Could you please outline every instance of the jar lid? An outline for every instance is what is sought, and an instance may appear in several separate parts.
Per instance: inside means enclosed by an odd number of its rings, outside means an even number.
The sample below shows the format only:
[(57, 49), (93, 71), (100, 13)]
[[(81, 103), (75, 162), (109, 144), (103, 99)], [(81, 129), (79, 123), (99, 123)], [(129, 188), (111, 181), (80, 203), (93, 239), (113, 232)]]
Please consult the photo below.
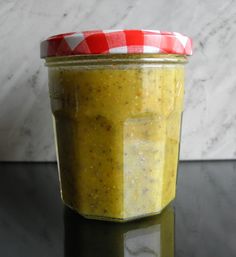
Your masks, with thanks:
[(72, 32), (53, 36), (41, 42), (41, 58), (56, 56), (65, 56), (86, 54), (116, 54), (155, 53), (169, 54), (190, 55), (192, 54), (192, 40), (188, 37), (176, 32), (168, 32), (156, 30), (93, 30), (95, 31)]

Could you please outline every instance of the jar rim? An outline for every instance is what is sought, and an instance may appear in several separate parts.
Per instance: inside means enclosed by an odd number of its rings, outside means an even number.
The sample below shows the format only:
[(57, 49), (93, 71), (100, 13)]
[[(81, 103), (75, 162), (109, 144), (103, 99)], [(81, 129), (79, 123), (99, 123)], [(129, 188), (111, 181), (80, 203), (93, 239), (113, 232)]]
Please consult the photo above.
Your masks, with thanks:
[(105, 55), (98, 54), (100, 55), (78, 55), (50, 57), (45, 57), (46, 66), (50, 67), (55, 66), (84, 66), (89, 65), (93, 66), (118, 65), (131, 65), (135, 64), (140, 65), (173, 64), (185, 64), (189, 61), (186, 55), (164, 54), (113, 54)]

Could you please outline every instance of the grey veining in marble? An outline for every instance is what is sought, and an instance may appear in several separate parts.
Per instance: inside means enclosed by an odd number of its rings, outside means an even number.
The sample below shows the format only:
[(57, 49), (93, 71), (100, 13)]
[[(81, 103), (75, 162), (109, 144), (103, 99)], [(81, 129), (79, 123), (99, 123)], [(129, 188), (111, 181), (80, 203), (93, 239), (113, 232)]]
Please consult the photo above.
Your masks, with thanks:
[(201, 1), (187, 0), (174, 1), (136, 0), (119, 1), (111, 0), (90, 0), (86, 1), (76, 0), (63, 1), (9, 0), (0, 0), (0, 61), (1, 65), (0, 74), (0, 160), (25, 160), (46, 161), (55, 160), (55, 154), (51, 118), (49, 110), (49, 104), (47, 84), (47, 71), (39, 57), (39, 42), (49, 35), (71, 31), (94, 29), (139, 28), (168, 30), (182, 32), (192, 37), (194, 41), (194, 54), (187, 66), (185, 109), (182, 133), (181, 159), (231, 159), (236, 157), (236, 59), (235, 49), (236, 39), (236, 1), (232, 0)]

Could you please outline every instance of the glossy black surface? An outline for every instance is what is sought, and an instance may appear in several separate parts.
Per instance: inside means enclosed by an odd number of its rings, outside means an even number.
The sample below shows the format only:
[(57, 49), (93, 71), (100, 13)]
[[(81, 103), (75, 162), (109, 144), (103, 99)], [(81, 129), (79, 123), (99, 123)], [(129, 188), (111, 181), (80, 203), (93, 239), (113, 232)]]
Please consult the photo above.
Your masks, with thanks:
[(49, 256), (84, 257), (127, 257), (136, 256), (147, 257), (152, 256), (173, 257), (219, 257), (217, 256), (232, 257), (236, 256), (236, 161), (214, 161), (210, 162), (185, 162), (180, 164), (178, 180), (177, 197), (173, 205), (168, 207), (162, 215), (123, 224), (117, 224), (98, 221), (92, 221), (84, 219), (61, 204), (56, 165), (52, 163), (0, 163), (0, 256), (7, 257), (45, 257)]

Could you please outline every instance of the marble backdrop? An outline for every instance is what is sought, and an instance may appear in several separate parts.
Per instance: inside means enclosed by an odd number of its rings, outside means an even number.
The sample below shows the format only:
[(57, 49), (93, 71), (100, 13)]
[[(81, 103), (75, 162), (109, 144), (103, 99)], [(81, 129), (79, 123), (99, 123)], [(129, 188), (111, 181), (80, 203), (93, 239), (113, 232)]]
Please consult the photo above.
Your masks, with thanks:
[(52, 125), (49, 109), (49, 104), (47, 84), (47, 71), (39, 57), (39, 42), (49, 35), (71, 31), (95, 29), (137, 28), (171, 30), (184, 33), (192, 37), (194, 41), (194, 54), (186, 68), (186, 87), (185, 108), (182, 133), (181, 154), (181, 159), (231, 159), (236, 157), (236, 54), (235, 50), (236, 40), (236, 1), (230, 0), (204, 0), (173, 0), (169, 1), (161, 0), (128, 0), (124, 1), (106, 0), (49, 0), (20, 0), (0, 0), (0, 126), (0, 160), (7, 161), (50, 161), (55, 160)]

